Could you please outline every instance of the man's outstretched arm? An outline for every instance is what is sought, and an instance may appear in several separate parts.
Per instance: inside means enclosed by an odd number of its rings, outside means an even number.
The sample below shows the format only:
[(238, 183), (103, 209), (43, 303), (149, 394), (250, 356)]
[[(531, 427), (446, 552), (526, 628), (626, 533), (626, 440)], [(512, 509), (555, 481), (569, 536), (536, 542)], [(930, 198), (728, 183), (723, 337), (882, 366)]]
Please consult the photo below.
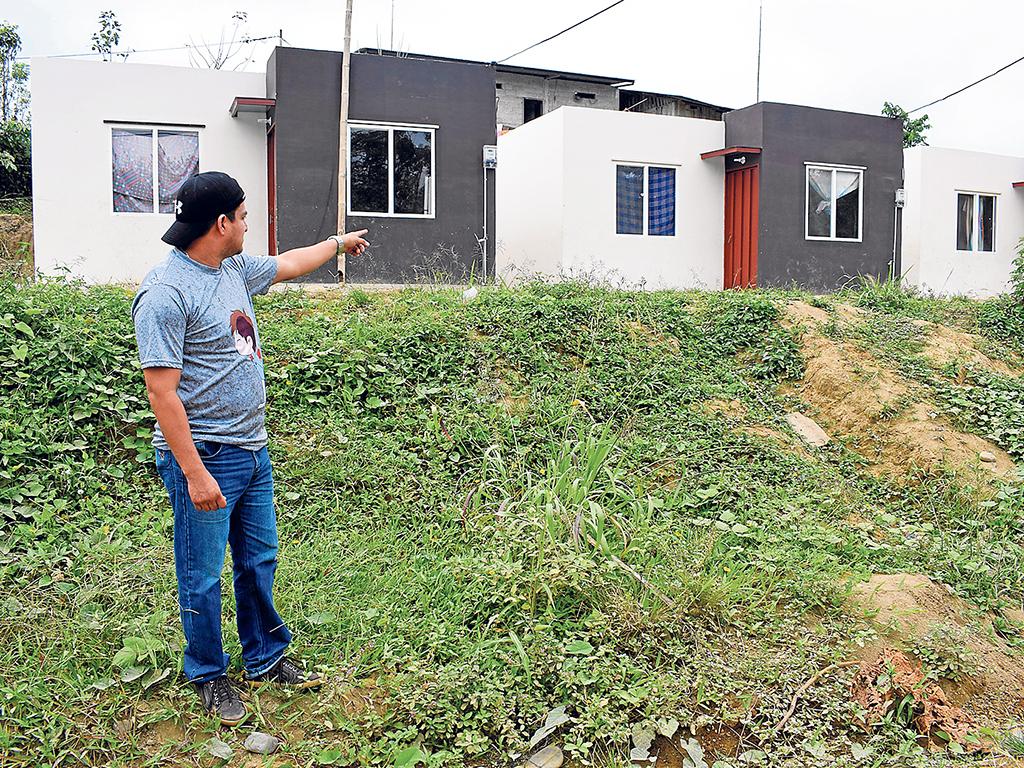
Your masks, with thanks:
[[(321, 266), (337, 254), (339, 245), (335, 239), (331, 238), (320, 243), (287, 251), (277, 256), (278, 268), (273, 283), (291, 280), (313, 271)], [(351, 256), (359, 256), (369, 244), (362, 236), (369, 230), (364, 229), (341, 236), (343, 250)]]

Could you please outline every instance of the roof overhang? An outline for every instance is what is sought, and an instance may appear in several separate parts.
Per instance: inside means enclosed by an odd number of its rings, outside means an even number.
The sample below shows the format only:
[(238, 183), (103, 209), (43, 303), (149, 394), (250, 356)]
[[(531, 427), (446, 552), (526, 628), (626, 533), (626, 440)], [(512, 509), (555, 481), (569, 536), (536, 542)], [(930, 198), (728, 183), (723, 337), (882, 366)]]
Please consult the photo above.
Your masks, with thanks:
[(1020, 182), (1015, 182), (1011, 185), (1015, 188), (1024, 188), (1024, 181), (1018, 181)]
[(549, 80), (562, 80), (614, 87), (619, 88), (632, 85), (635, 80), (621, 77), (602, 76), (545, 69), (496, 63), (495, 72), (501, 73), (540, 77)]
[(229, 111), (232, 118), (236, 117), (239, 112), (248, 112), (266, 115), (275, 104), (277, 100), (269, 98), (235, 96), (232, 102)]
[(763, 149), (756, 147), (733, 146), (701, 153), (701, 159), (704, 160), (720, 157), (726, 157), (731, 155), (744, 154), (760, 154)]
[(497, 73), (517, 74), (540, 77), (553, 80), (565, 80), (610, 86), (616, 88), (632, 85), (635, 81), (629, 78), (594, 75), (539, 68), (455, 58), (426, 54), (399, 52), (387, 49), (362, 47), (354, 53), (399, 58), (405, 58), (487, 66), (493, 67)]

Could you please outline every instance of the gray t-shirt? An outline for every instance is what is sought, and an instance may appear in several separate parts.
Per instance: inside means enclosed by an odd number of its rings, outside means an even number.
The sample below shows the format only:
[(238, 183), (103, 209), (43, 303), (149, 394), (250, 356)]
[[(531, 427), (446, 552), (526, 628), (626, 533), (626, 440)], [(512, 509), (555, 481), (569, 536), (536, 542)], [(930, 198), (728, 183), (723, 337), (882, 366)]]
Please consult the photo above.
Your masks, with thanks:
[[(241, 254), (224, 260), (220, 268), (208, 267), (189, 258), (184, 252), (174, 247), (165, 261), (150, 271), (142, 283), (132, 305), (141, 366), (181, 369), (178, 393), (186, 412), (193, 439), (233, 444), (253, 451), (266, 446), (264, 366), (251, 296), (267, 292), (277, 272), (277, 259)], [(169, 448), (158, 423), (152, 440), (155, 448)]]

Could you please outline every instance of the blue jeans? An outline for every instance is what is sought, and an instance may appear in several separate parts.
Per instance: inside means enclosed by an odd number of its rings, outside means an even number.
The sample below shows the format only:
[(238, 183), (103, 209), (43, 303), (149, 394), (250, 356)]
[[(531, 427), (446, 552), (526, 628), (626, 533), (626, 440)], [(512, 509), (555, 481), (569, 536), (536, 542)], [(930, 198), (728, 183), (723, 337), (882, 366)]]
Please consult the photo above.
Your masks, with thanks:
[(181, 620), (187, 644), (184, 656), (184, 672), (190, 681), (203, 682), (225, 674), (230, 657), (223, 651), (221, 629), (221, 577), (227, 544), (231, 545), (237, 624), (246, 673), (251, 676), (265, 672), (280, 660), (292, 637), (273, 605), (272, 588), (277, 562), (278, 541), (274, 509), (272, 469), (266, 447), (255, 452), (227, 444), (201, 440), (195, 444), (204, 465), (218, 483), (228, 507), (212, 512), (196, 510), (190, 498), (186, 479), (171, 450), (156, 450), (156, 465), (169, 494), (174, 513), (174, 551)]

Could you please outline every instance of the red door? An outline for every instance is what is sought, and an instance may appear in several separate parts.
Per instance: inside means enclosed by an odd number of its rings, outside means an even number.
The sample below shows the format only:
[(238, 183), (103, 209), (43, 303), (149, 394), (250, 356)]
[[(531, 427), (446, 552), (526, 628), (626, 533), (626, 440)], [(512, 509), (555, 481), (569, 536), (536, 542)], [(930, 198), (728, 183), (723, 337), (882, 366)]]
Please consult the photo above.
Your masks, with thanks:
[(725, 231), (724, 254), (724, 288), (746, 288), (756, 286), (757, 280), (759, 165), (728, 171), (725, 176)]

